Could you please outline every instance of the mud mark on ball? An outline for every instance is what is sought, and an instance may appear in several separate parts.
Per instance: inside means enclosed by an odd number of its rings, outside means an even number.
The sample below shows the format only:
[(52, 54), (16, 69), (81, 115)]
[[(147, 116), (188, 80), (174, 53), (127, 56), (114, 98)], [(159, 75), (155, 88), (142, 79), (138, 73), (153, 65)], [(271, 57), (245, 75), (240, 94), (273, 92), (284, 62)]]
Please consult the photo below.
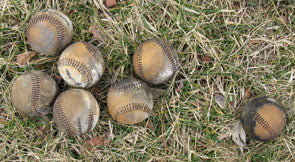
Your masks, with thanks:
[(67, 69), (65, 70), (67, 75), (69, 79), (73, 81), (75, 85), (79, 85), (78, 86), (82, 84), (82, 83), (77, 82), (73, 79), (69, 70)]
[[(85, 87), (88, 88), (88, 87), (93, 81), (93, 79), (91, 71), (90, 72), (89, 68), (79, 61), (69, 58), (64, 58), (60, 60), (59, 61), (58, 67), (59, 65), (59, 67), (64, 66), (68, 66), (73, 68), (77, 70), (80, 74), (85, 76), (87, 79), (87, 83)], [(70, 80), (74, 80), (73, 78)]]

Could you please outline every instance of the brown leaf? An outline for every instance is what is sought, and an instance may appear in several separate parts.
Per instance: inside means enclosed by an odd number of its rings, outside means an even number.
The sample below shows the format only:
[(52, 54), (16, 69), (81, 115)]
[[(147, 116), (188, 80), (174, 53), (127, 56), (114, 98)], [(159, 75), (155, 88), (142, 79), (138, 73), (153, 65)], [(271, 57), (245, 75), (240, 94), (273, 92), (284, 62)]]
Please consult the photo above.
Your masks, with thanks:
[(180, 80), (178, 86), (177, 84), (176, 92), (180, 92), (183, 88), (184, 84), (183, 85), (184, 80)]
[(153, 99), (157, 99), (164, 95), (166, 92), (166, 90), (165, 89), (155, 88), (150, 88), (150, 90), (152, 93)]
[(154, 125), (152, 121), (150, 120), (152, 119), (148, 119), (146, 123), (147, 128), (150, 128), (148, 129), (153, 130), (154, 129)]
[(248, 99), (250, 96), (250, 91), (246, 88), (245, 90), (244, 99)]
[(104, 43), (104, 39), (103, 41), (104, 37), (103, 34), (101, 34), (103, 33), (96, 29), (98, 28), (95, 26), (91, 26), (89, 29), (89, 33), (90, 31), (93, 35), (94, 38), (96, 38), (94, 39), (98, 41), (98, 43)]
[(255, 44), (259, 44), (259, 43), (263, 42), (263, 40), (257, 39), (253, 39), (249, 40), (250, 44), (255, 45)]
[(36, 54), (37, 53), (33, 51), (33, 52), (24, 53), (17, 56), (16, 60), (18, 64), (19, 63), (20, 65), (24, 65), (32, 59)]
[(55, 75), (55, 79), (57, 80), (57, 84), (60, 84), (62, 80), (62, 77), (59, 75)]
[(94, 137), (92, 139), (88, 140), (85, 142), (87, 146), (88, 151), (89, 150), (93, 150), (91, 149), (96, 146), (100, 147), (100, 146), (104, 145), (105, 141), (105, 139), (98, 136)]
[(44, 126), (42, 127), (37, 127), (37, 129), (36, 129), (39, 135), (43, 135), (46, 134), (46, 130)]
[(205, 55), (206, 56), (202, 55), (198, 55), (198, 59), (203, 62), (209, 62), (213, 59), (209, 56)]
[(109, 8), (115, 7), (117, 5), (117, 1), (115, 0), (106, 0), (106, 7)]

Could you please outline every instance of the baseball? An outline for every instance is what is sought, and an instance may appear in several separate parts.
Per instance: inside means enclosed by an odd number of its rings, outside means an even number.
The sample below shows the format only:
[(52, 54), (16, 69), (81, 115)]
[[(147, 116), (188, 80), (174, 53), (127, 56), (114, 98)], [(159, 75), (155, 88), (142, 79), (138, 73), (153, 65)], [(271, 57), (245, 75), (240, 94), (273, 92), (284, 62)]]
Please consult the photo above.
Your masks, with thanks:
[(164, 40), (156, 39), (150, 39), (139, 45), (139, 46), (135, 51), (134, 55), (133, 56), (133, 65), (136, 73), (140, 78), (149, 83), (155, 85), (163, 83), (169, 80), (174, 76), (178, 69), (178, 58), (177, 54), (175, 50), (170, 43)]
[(267, 97), (262, 97), (260, 98), (256, 98), (249, 102), (243, 110), (241, 120), (242, 125), (247, 135), (248, 135), (252, 138), (263, 141), (267, 140), (271, 140), (280, 135), (283, 131), (286, 125), (287, 117), (286, 119), (286, 114), (284, 109), (280, 104), (280, 103), (273, 98)]
[(99, 106), (96, 100), (91, 93), (85, 90), (81, 89), (72, 89), (64, 92), (59, 95), (54, 104), (53, 110), (53, 114), (54, 120), (59, 130), (71, 136), (76, 136), (92, 131), (97, 123), (99, 116)]
[(58, 70), (65, 82), (71, 86), (75, 87), (84, 88), (88, 88), (94, 85), (97, 81), (101, 79), (105, 68), (105, 63), (103, 57), (97, 48), (89, 43), (83, 42), (78, 42), (72, 44), (65, 49), (62, 53), (59, 59), (58, 64)]
[(111, 87), (108, 92), (107, 101), (107, 106), (110, 114), (112, 118), (120, 123), (127, 124), (133, 124), (138, 123), (148, 118), (152, 111), (153, 107), (153, 101), (152, 94), (149, 90), (148, 86), (144, 82), (137, 80), (133, 78), (127, 78), (118, 82)]
[(45, 115), (52, 111), (51, 104), (55, 98), (58, 91), (58, 87), (55, 81), (48, 75), (40, 71), (31, 71), (23, 74), (17, 78), (13, 85), (12, 90), (12, 103), (15, 108), (22, 114), (28, 116), (40, 116)]
[(28, 42), (32, 48), (34, 50), (42, 54), (49, 55), (54, 55), (58, 54), (71, 42), (73, 34), (73, 28), (72, 23), (68, 17), (60, 12), (54, 10), (48, 9), (44, 9), (32, 16), (27, 27), (27, 38)]

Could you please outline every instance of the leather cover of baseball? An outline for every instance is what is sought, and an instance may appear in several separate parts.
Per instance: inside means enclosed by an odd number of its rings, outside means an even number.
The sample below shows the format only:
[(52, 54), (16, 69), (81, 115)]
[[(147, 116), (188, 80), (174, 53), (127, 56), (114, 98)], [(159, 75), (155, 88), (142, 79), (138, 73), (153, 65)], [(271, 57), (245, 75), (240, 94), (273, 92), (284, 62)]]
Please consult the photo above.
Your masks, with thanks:
[(97, 123), (99, 116), (100, 111), (99, 106), (96, 100), (91, 93), (85, 90), (81, 89), (71, 89), (66, 91), (65, 91), (59, 95), (54, 104), (53, 110), (53, 114), (54, 120), (59, 130), (71, 136), (76, 136), (92, 131)]
[(44, 9), (33, 15), (27, 26), (27, 34), (26, 32), (28, 42), (32, 48), (34, 50), (41, 54), (48, 55), (57, 55), (71, 42), (73, 34), (73, 28), (72, 23), (68, 17), (62, 13), (55, 10), (49, 9)]
[(22, 114), (28, 116), (40, 116), (45, 115), (52, 111), (51, 103), (52, 103), (56, 96), (58, 91), (58, 87), (54, 79), (49, 76), (43, 72), (39, 71), (31, 71), (23, 74), (16, 79), (13, 85), (12, 90), (12, 103), (15, 108)]
[(283, 132), (286, 125), (287, 119), (286, 114), (284, 109), (278, 101), (273, 98), (269, 97), (262, 97), (254, 99), (253, 100), (249, 102), (243, 110), (241, 119), (241, 123), (246, 133), (247, 134), (252, 138), (263, 141), (267, 140), (271, 140), (278, 136)]
[(148, 83), (154, 85), (161, 84), (171, 79), (175, 74), (178, 70), (178, 56), (175, 49), (174, 49), (170, 43), (164, 40), (158, 39), (150, 39), (139, 45), (139, 46), (135, 51), (133, 58), (133, 64), (136, 74), (142, 79)]
[(116, 83), (109, 89), (107, 99), (107, 104), (109, 112), (113, 119), (120, 123), (127, 124), (133, 124), (138, 123), (148, 118), (152, 111), (153, 107), (153, 98), (148, 86), (143, 82), (133, 78), (126, 78)]
[(62, 53), (59, 59), (58, 64), (58, 69), (60, 74), (67, 84), (74, 87), (83, 88), (89, 88), (91, 87), (100, 80), (104, 72), (105, 68), (105, 63), (103, 57), (97, 48), (89, 43), (83, 42), (78, 42), (72, 44), (65, 49)]

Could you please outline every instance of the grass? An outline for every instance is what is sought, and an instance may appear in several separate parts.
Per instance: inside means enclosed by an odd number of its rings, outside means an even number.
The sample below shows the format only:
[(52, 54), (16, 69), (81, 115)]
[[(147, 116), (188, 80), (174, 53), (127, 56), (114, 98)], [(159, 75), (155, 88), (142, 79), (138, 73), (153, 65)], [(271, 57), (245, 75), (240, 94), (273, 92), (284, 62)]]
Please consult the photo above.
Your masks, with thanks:
[[(0, 4), (0, 109), (0, 119), (2, 126), (0, 130), (0, 157), (1, 161), (21, 160), (26, 161), (74, 161), (78, 160), (85, 161), (199, 161), (203, 160), (222, 161), (295, 161), (295, 104), (294, 99), (295, 27), (295, 3), (290, 0), (212, 0), (188, 1), (190, 0), (164, 1), (134, 0), (130, 1), (120, 1), (116, 7), (111, 9), (105, 8), (102, 1), (97, 0), (89, 1), (33, 1), (3, 0)], [(107, 66), (103, 79), (94, 87), (89, 89), (95, 96), (100, 104), (101, 112), (100, 120), (93, 132), (79, 137), (68, 137), (58, 131), (52, 119), (52, 115), (31, 119), (20, 116), (16, 110), (11, 106), (10, 94), (12, 82), (25, 71), (34, 69), (44, 71), (53, 76), (58, 74), (56, 66), (57, 57), (35, 56), (32, 61), (24, 66), (19, 66), (16, 62), (16, 56), (32, 50), (26, 41), (25, 29), (30, 17), (43, 8), (50, 8), (58, 10), (69, 16), (73, 23), (74, 29), (73, 42), (80, 41), (89, 41), (93, 39), (93, 35), (89, 32), (89, 28), (94, 25), (103, 33), (105, 44), (101, 45), (96, 40), (92, 43), (99, 48), (104, 56)], [(111, 119), (106, 106), (106, 96), (109, 86), (115, 82), (127, 76), (136, 76), (132, 64), (132, 57), (135, 49), (142, 42), (151, 38), (162, 38), (170, 41), (177, 50), (180, 61), (180, 77), (160, 87), (166, 89), (166, 94), (155, 102), (153, 114), (148, 120), (133, 126), (122, 125)], [(252, 140), (247, 137), (247, 146), (242, 154), (239, 148), (229, 137), (220, 140), (219, 136), (226, 134), (229, 125), (239, 120), (242, 109), (250, 99), (264, 95), (276, 97), (284, 106), (288, 115), (287, 127), (281, 136), (272, 141), (266, 142), (260, 142)], [(85, 140), (95, 136), (107, 138), (112, 130), (115, 139), (108, 144), (95, 148), (91, 151), (87, 150)], [(227, 106), (223, 108), (219, 107), (212, 97), (216, 92), (225, 96)], [(63, 83), (59, 85), (62, 91), (70, 88)], [(252, 94), (248, 98), (244, 97), (247, 90)], [(211, 60), (205, 61), (201, 58), (210, 56)], [(183, 88), (177, 88), (182, 84)]]

